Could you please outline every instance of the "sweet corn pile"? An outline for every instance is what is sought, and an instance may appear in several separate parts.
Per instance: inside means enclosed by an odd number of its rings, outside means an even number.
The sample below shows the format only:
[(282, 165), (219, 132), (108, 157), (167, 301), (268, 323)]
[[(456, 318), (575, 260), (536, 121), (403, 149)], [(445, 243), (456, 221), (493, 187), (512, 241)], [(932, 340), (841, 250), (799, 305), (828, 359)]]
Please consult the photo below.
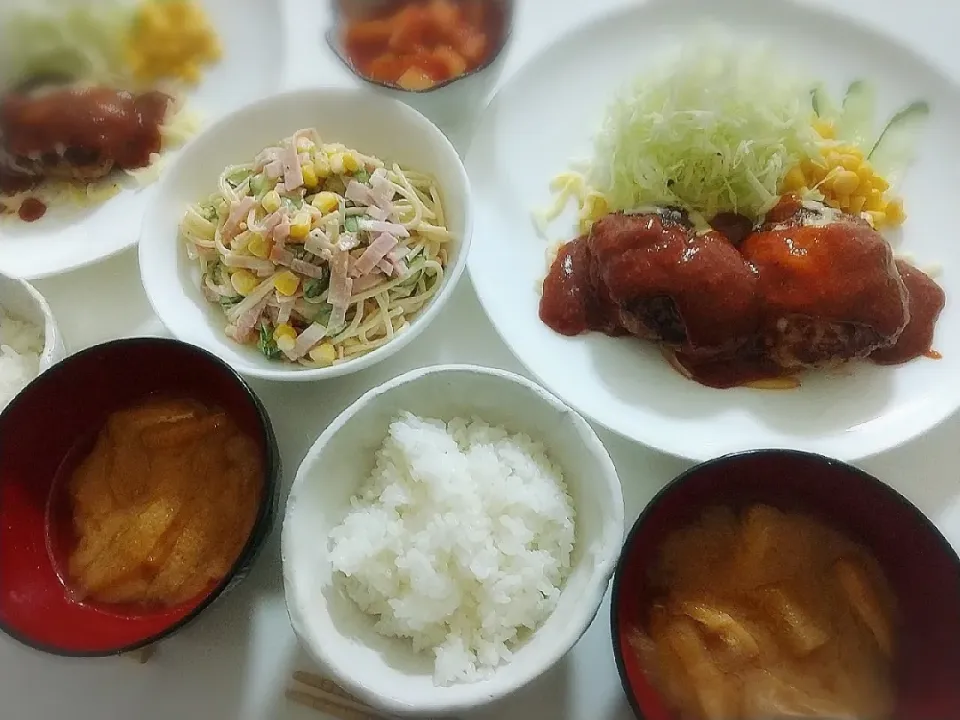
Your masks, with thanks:
[(202, 66), (218, 61), (222, 54), (220, 42), (207, 15), (198, 3), (187, 0), (146, 0), (136, 10), (131, 31), (127, 41), (127, 55), (134, 76), (139, 82), (150, 83), (162, 79), (176, 79), (194, 84), (200, 80)]
[(813, 126), (825, 141), (819, 157), (806, 158), (786, 174), (781, 187), (782, 191), (800, 193), (819, 192), (828, 206), (853, 214), (859, 214), (876, 228), (895, 227), (903, 223), (905, 216), (901, 199), (888, 197), (889, 185), (885, 179), (876, 173), (860, 148), (854, 145), (836, 141), (834, 128), (831, 122), (817, 119)]

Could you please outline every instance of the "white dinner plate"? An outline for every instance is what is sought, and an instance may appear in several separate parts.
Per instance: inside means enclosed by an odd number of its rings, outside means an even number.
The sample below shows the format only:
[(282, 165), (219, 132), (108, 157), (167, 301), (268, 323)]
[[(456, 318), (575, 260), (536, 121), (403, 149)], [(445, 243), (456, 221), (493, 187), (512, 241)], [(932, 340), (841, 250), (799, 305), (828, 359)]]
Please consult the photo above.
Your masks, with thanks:
[[(31, 279), (55, 275), (104, 259), (136, 244), (142, 216), (154, 187), (136, 188), (131, 181), (124, 181), (126, 188), (105, 203), (89, 208), (67, 207), (50, 209), (42, 219), (31, 224), (8, 218), (0, 222), (0, 272)], [(284, 60), (282, 39), (283, 23), (278, 3), (261, 0), (201, 0), (220, 38), (223, 48), (223, 60), (207, 69), (201, 82), (188, 95), (189, 107), (197, 114), (204, 125), (245, 104), (276, 91), (279, 85)], [(167, 165), (178, 151), (165, 153), (163, 161)]]
[[(468, 268), (483, 306), (509, 348), (546, 386), (588, 417), (629, 438), (674, 455), (700, 460), (739, 450), (768, 447), (800, 448), (851, 461), (895, 446), (930, 429), (960, 407), (960, 250), (954, 219), (960, 175), (960, 91), (907, 48), (835, 14), (782, 1), (720, 0), (709, 4), (692, 0), (656, 0), (628, 7), (577, 30), (547, 48), (508, 80), (482, 117), (466, 162), (474, 188), (478, 227)], [(538, 320), (539, 282), (545, 273), (547, 241), (537, 234), (530, 212), (551, 205), (550, 179), (568, 168), (572, 159), (588, 157), (606, 107), (622, 83), (637, 75), (705, 21), (715, 22), (746, 39), (771, 39), (787, 58), (840, 93), (852, 79), (869, 79), (877, 88), (879, 117), (883, 120), (912, 100), (926, 99), (933, 108), (918, 147), (918, 157), (901, 188), (908, 216), (898, 248), (921, 267), (940, 266), (937, 278), (948, 296), (933, 346), (944, 355), (942, 360), (921, 359), (893, 368), (863, 363), (833, 374), (808, 373), (797, 390), (711, 389), (686, 379), (669, 367), (653, 344), (594, 333), (568, 339), (550, 330)], [(573, 213), (551, 227), (551, 239), (575, 235)]]

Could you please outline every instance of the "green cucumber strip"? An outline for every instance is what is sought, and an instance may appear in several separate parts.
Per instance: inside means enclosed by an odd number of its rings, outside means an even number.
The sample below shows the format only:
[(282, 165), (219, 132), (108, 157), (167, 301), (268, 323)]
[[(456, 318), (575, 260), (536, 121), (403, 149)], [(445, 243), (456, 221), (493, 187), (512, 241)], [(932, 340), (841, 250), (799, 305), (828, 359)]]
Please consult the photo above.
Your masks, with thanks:
[(876, 111), (876, 95), (873, 86), (866, 81), (858, 80), (851, 83), (844, 98), (840, 115), (837, 124), (837, 137), (841, 140), (855, 144), (865, 148), (872, 146), (876, 139), (874, 127)]
[(930, 105), (924, 101), (916, 101), (897, 112), (889, 121), (868, 155), (869, 160), (876, 170), (892, 184), (896, 182), (912, 161), (923, 125), (930, 113)]

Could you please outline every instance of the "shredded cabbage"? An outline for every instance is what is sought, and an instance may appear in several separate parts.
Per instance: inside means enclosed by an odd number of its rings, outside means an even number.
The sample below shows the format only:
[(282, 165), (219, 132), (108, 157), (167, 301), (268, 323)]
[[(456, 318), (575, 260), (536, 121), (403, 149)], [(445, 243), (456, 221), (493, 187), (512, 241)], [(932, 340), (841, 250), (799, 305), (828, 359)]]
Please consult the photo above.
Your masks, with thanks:
[(619, 95), (610, 108), (596, 142), (594, 163), (588, 176), (589, 184), (604, 195), (611, 210), (629, 210), (648, 205), (677, 205), (709, 218), (719, 212), (738, 212), (754, 219), (777, 202), (778, 188), (786, 172), (804, 157), (816, 155), (818, 137), (811, 125), (810, 83), (794, 76), (767, 46), (745, 47), (730, 37), (706, 31), (660, 66), (639, 76)]
[(5, 8), (0, 37), (0, 65), (5, 65), (5, 81), (17, 81), (38, 75), (61, 74), (101, 83), (111, 84), (125, 78), (127, 73), (124, 55), (124, 41), (132, 21), (131, 6), (119, 0), (100, 0), (95, 3), (88, 0), (35, 0), (28, 5), (19, 1)]

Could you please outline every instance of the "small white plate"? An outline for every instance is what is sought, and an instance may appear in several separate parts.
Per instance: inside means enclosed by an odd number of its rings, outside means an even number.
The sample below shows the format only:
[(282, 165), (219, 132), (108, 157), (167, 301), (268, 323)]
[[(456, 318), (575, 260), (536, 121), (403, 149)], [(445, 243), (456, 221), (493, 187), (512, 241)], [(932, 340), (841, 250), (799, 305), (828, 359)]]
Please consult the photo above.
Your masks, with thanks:
[[(39, 221), (30, 224), (7, 218), (0, 223), (0, 271), (10, 275), (33, 279), (51, 276), (84, 266), (116, 254), (136, 244), (142, 215), (154, 190), (153, 185), (138, 189), (128, 182), (124, 190), (101, 205), (87, 208), (69, 207), (53, 208)], [(283, 68), (283, 21), (279, 4), (257, 0), (201, 0), (222, 42), (223, 58), (218, 64), (209, 68), (200, 84), (188, 94), (189, 106), (206, 125), (234, 109), (277, 90)], [(163, 162), (168, 164), (179, 151), (165, 153)]]
[[(700, 460), (744, 449), (775, 447), (804, 449), (851, 461), (894, 447), (932, 428), (960, 406), (960, 256), (952, 217), (960, 178), (960, 91), (909, 50), (836, 14), (787, 2), (669, 0), (637, 4), (581, 28), (546, 49), (508, 81), (482, 117), (466, 163), (475, 189), (478, 239), (468, 267), (485, 310), (512, 352), (548, 387), (588, 417), (627, 437), (678, 456)], [(538, 318), (539, 282), (545, 273), (547, 242), (537, 235), (530, 212), (550, 205), (549, 182), (575, 159), (591, 156), (592, 140), (617, 89), (705, 21), (713, 21), (748, 39), (769, 39), (813, 77), (826, 81), (837, 94), (853, 79), (870, 80), (878, 89), (880, 117), (885, 118), (912, 100), (926, 99), (933, 107), (914, 163), (902, 188), (908, 217), (899, 249), (921, 266), (938, 265), (943, 269), (937, 278), (948, 296), (934, 344), (943, 360), (920, 359), (891, 369), (862, 363), (839, 374), (809, 373), (798, 391), (712, 390), (684, 378), (670, 368), (653, 345), (594, 333), (567, 339), (544, 326)], [(551, 238), (574, 236), (572, 215), (551, 227)]]

